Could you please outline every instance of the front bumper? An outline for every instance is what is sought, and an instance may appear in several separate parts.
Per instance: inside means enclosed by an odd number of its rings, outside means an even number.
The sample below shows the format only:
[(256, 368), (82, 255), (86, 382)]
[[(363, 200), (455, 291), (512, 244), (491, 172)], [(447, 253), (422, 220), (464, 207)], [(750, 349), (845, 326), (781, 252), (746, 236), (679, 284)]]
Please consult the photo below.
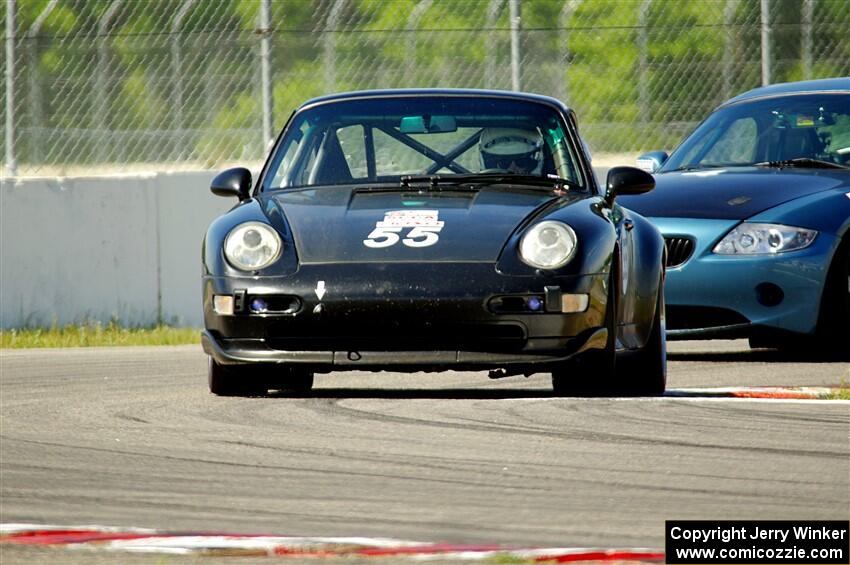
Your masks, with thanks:
[(773, 255), (734, 256), (713, 254), (712, 249), (722, 236), (738, 222), (713, 220), (653, 218), (665, 237), (683, 236), (695, 239), (694, 253), (682, 266), (668, 269), (665, 289), (668, 335), (670, 339), (742, 338), (784, 334), (812, 334), (816, 329), (823, 289), (831, 258), (838, 243), (836, 236), (820, 232), (812, 245), (803, 250)]
[[(500, 275), (491, 263), (460, 264), (373, 264), (355, 265), (308, 265), (289, 277), (203, 277), (205, 330), (202, 339), (204, 350), (221, 364), (260, 363), (296, 363), (320, 372), (334, 370), (434, 370), (512, 367), (516, 369), (554, 364), (587, 349), (604, 347), (607, 337), (604, 320), (608, 274), (569, 277), (521, 277)], [(247, 303), (258, 297), (288, 297), (281, 302), (295, 306), (284, 312), (252, 312), (249, 307), (233, 315), (218, 315), (213, 310), (214, 295), (244, 295)], [(587, 294), (589, 303), (582, 313), (563, 313), (552, 297), (566, 294)], [(514, 310), (493, 304), (511, 304), (511, 300), (534, 295), (545, 299), (540, 311)]]

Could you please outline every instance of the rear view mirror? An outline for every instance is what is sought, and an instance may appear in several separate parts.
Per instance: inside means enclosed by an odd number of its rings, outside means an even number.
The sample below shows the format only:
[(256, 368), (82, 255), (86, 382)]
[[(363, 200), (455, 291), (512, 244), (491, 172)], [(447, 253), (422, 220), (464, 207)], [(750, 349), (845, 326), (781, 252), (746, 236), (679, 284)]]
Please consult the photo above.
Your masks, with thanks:
[(819, 108), (818, 121), (818, 125), (835, 125), (837, 121), (836, 118), (837, 113), (833, 112), (824, 111), (824, 108)]
[(457, 124), (454, 116), (442, 115), (444, 116), (436, 115), (434, 116), (425, 115), (421, 116), (410, 116), (402, 117), (399, 128), (401, 132), (406, 134), (419, 133), (438, 133), (453, 132), (457, 130)]

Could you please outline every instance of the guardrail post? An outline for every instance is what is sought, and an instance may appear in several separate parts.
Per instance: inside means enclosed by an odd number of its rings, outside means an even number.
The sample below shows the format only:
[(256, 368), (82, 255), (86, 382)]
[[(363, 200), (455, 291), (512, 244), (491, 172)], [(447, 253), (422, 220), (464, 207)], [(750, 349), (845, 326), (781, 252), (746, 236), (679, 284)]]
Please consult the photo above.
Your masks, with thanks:
[(802, 67), (803, 79), (812, 79), (813, 55), (813, 26), (812, 28), (814, 5), (814, 0), (803, 0), (802, 11), (801, 49)]
[(108, 125), (107, 121), (110, 117), (110, 102), (109, 91), (110, 87), (108, 42), (110, 38), (108, 37), (109, 27), (124, 0), (114, 0), (98, 22), (98, 44), (97, 91), (97, 103), (96, 108), (98, 129), (97, 134), (97, 155), (101, 165), (106, 162), (110, 154), (110, 148), (118, 147), (122, 145), (120, 141), (112, 139), (106, 133)]
[(642, 0), (638, 7), (638, 76), (638, 107), (640, 115), (639, 120), (643, 126), (649, 121), (649, 72), (648, 68), (649, 50), (649, 39), (648, 35), (649, 17), (649, 13), (651, 0)]
[(735, 15), (739, 4), (739, 0), (726, 0), (724, 11), (724, 24), (725, 28), (724, 45), (724, 55), (722, 58), (723, 94), (723, 98), (727, 99), (731, 97), (733, 93), (734, 64), (736, 60), (736, 48), (734, 30)]
[(6, 165), (8, 176), (13, 177), (17, 175), (17, 167), (15, 151), (15, 107), (14, 103), (15, 73), (16, 0), (7, 0), (6, 33), (6, 113), (5, 135), (6, 147)]
[(260, 47), (261, 69), (262, 103), (262, 123), (263, 143), (262, 147), (264, 152), (273, 137), (272, 129), (273, 113), (273, 100), (271, 70), (271, 11), (270, 0), (262, 0), (260, 11), (260, 25), (261, 43)]
[(173, 93), (174, 97), (174, 127), (177, 131), (177, 136), (172, 139), (172, 146), (179, 151), (182, 145), (182, 138), (185, 125), (183, 107), (184, 103), (183, 72), (183, 62), (180, 32), (183, 21), (196, 1), (197, 0), (185, 0), (175, 15), (171, 25), (171, 45), (172, 73), (175, 81)]
[(512, 87), (513, 91), (519, 91), (521, 86), (520, 79), (520, 27), (521, 23), (520, 6), (518, 0), (510, 0), (509, 4), (510, 10), (511, 48), (511, 65)]
[(325, 91), (329, 93), (335, 91), (336, 75), (336, 37), (338, 22), (345, 0), (335, 0), (327, 18), (324, 31), (323, 44), (323, 52), (325, 75)]
[(770, 0), (761, 0), (760, 4), (761, 8), (761, 58), (762, 86), (770, 85), (772, 81), (771, 70), (772, 63), (771, 48), (770, 6)]

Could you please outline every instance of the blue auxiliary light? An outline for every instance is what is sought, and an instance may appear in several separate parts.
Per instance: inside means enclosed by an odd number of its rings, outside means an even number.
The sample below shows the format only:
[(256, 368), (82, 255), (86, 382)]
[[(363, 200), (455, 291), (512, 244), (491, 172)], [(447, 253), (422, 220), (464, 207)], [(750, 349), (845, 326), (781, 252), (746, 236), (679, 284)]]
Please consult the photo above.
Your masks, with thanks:
[(252, 312), (258, 313), (262, 313), (267, 311), (268, 305), (264, 299), (260, 298), (254, 298), (250, 304), (250, 308)]
[(529, 310), (533, 311), (537, 311), (541, 309), (543, 305), (543, 301), (539, 297), (533, 296), (527, 299), (526, 304)]

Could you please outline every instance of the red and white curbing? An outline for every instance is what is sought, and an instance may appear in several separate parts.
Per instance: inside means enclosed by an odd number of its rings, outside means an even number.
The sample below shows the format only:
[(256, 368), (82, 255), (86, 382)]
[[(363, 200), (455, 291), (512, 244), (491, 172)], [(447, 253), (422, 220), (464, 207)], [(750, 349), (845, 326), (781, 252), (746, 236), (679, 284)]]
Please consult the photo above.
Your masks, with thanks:
[[(694, 388), (670, 389), (665, 392), (665, 397), (698, 398), (728, 398), (751, 399), (800, 400), (819, 400), (830, 402), (827, 398), (838, 390), (838, 388), (826, 387), (716, 387), (714, 388)], [(847, 403), (848, 401), (837, 400), (836, 402)]]
[(259, 535), (232, 535), (217, 533), (196, 533), (162, 532), (147, 529), (94, 526), (50, 526), (31, 524), (0, 524), (0, 544), (63, 546), (71, 548), (121, 552), (195, 555), (262, 556), (285, 558), (386, 557), (410, 560), (482, 560), (495, 558), (545, 563), (577, 563), (591, 561), (644, 562), (664, 562), (664, 553), (658, 549), (638, 548), (611, 549), (605, 548), (529, 548), (495, 545), (436, 544), (381, 538), (349, 537), (306, 537)]

